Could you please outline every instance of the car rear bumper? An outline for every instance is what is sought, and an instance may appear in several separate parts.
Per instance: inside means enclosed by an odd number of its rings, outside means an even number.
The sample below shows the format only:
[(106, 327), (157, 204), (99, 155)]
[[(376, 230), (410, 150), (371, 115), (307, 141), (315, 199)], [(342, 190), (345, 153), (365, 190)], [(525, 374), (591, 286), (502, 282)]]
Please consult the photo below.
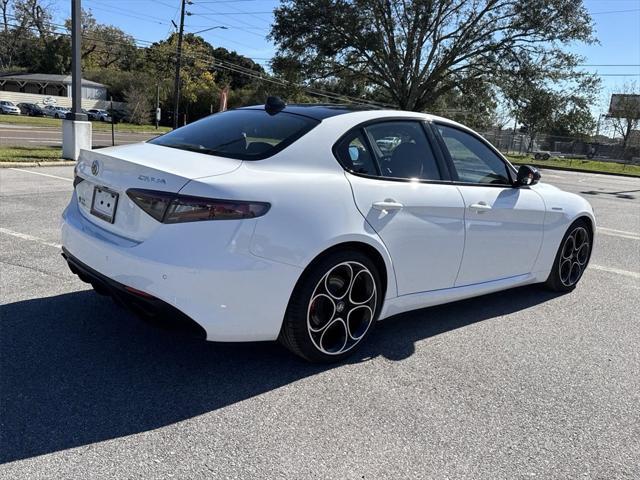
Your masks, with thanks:
[(63, 246), (62, 255), (72, 272), (85, 282), (91, 284), (97, 293), (111, 296), (129, 308), (136, 313), (146, 317), (166, 316), (172, 319), (179, 320), (192, 326), (195, 333), (202, 338), (206, 338), (206, 332), (201, 326), (186, 315), (162, 300), (119, 283), (103, 275), (80, 261), (72, 255)]
[[(292, 290), (301, 273), (300, 268), (259, 258), (250, 253), (248, 247), (255, 224), (250, 221), (237, 221), (233, 229), (231, 223), (204, 238), (202, 234), (194, 234), (194, 228), (203, 228), (202, 233), (216, 226), (176, 225), (159, 228), (150, 238), (140, 243), (118, 237), (87, 220), (80, 211), (75, 193), (63, 215), (62, 228), (63, 252), (71, 268), (81, 277), (116, 295), (125, 295), (125, 300), (135, 300), (135, 305), (143, 310), (169, 307), (178, 311), (199, 324), (206, 332), (206, 339), (216, 341), (248, 341), (273, 340), (277, 338)], [(232, 232), (227, 239), (223, 232)]]

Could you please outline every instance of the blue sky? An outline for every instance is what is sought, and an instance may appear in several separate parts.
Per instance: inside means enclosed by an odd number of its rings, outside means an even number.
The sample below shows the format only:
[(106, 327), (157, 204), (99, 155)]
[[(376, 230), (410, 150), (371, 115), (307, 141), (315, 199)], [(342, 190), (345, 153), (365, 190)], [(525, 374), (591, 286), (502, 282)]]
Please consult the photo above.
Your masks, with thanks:
[[(640, 0), (584, 0), (585, 4), (593, 16), (600, 45), (574, 45), (570, 49), (586, 57), (584, 70), (603, 74), (603, 99), (612, 91), (620, 88), (625, 82), (636, 81), (640, 84)], [(226, 26), (227, 30), (218, 29), (200, 34), (215, 47), (221, 46), (252, 58), (257, 62), (265, 65), (276, 49), (265, 37), (269, 31), (273, 16), (271, 12), (280, 3), (276, 0), (194, 0), (187, 10), (193, 14), (185, 19), (186, 30), (193, 32), (217, 25)], [(116, 25), (137, 39), (155, 41), (166, 37), (173, 27), (170, 20), (179, 21), (179, 0), (82, 0), (83, 8), (90, 9), (99, 22)], [(51, 3), (54, 16), (58, 23), (69, 17), (71, 0), (55, 0)], [(605, 109), (606, 100), (599, 108)]]

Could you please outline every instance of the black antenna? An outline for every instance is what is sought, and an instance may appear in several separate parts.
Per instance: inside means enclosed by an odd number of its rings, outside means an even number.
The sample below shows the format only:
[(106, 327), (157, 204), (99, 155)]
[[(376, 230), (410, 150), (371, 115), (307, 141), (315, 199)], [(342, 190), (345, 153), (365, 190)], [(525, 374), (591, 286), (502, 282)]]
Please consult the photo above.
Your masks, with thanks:
[(286, 103), (280, 98), (276, 96), (269, 96), (266, 101), (265, 106), (265, 111), (270, 115), (274, 115), (280, 112), (286, 107)]

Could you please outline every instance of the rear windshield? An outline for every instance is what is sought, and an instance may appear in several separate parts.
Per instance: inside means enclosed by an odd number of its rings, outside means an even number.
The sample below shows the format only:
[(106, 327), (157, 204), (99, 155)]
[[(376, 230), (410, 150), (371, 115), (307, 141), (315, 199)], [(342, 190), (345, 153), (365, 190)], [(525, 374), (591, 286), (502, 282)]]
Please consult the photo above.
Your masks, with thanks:
[(310, 118), (285, 112), (270, 115), (263, 110), (243, 110), (232, 110), (215, 114), (151, 140), (150, 143), (190, 151), (245, 160), (259, 160), (270, 156), (285, 148), (317, 125), (318, 121)]

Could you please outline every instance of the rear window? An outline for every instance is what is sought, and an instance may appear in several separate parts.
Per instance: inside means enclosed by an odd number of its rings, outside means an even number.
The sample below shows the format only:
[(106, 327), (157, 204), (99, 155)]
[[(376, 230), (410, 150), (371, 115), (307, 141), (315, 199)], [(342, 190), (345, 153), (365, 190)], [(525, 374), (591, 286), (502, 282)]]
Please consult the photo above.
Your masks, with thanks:
[(232, 110), (215, 114), (151, 140), (150, 143), (185, 150), (214, 155), (245, 160), (257, 160), (266, 158), (285, 148), (317, 125), (319, 121), (306, 117), (285, 112), (270, 115), (263, 110)]

